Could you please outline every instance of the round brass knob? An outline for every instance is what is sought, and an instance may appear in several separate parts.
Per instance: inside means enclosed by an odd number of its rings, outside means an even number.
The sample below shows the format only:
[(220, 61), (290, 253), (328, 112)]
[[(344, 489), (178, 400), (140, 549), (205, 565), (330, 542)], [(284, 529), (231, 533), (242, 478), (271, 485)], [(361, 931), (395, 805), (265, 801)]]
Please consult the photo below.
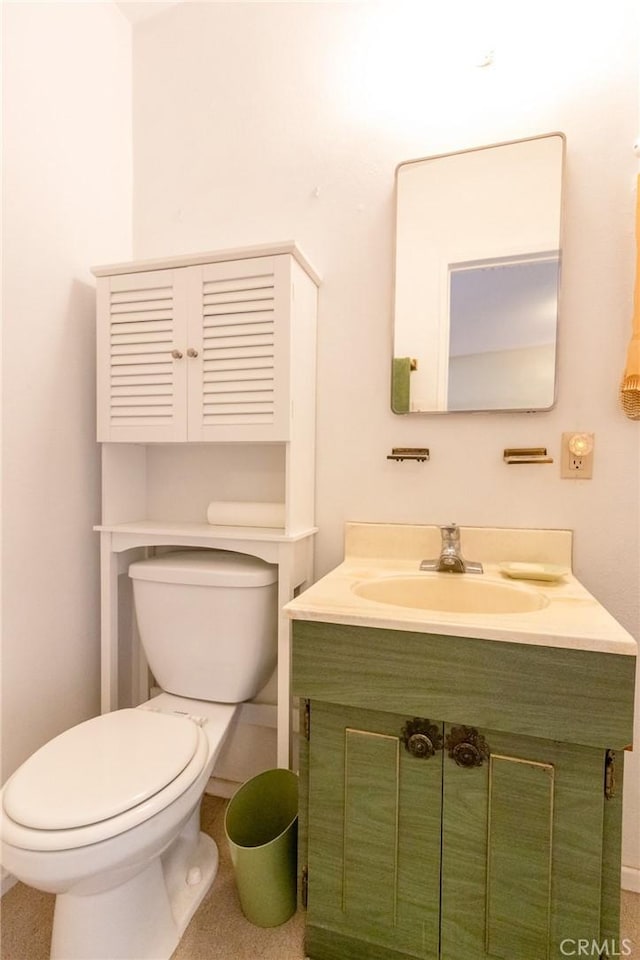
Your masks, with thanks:
[(194, 358), (198, 356), (198, 352), (196, 349), (192, 348), (188, 348), (187, 351), (187, 356), (190, 358)]
[(183, 358), (183, 354), (180, 350), (176, 349), (172, 349), (171, 354), (172, 358), (177, 359), (181, 359)]
[(454, 747), (451, 753), (452, 757), (459, 766), (466, 767), (470, 767), (477, 766), (482, 764), (482, 757), (479, 750), (472, 743), (463, 742)]
[(446, 740), (446, 746), (449, 756), (461, 767), (470, 768), (480, 766), (490, 757), (490, 748), (485, 738), (474, 728), (461, 726), (451, 728)]
[(421, 759), (428, 759), (434, 755), (436, 751), (442, 748), (442, 738), (439, 726), (426, 719), (416, 717), (407, 721), (402, 729), (401, 738), (407, 751), (414, 757)]
[(413, 756), (426, 759), (432, 756), (435, 752), (433, 743), (429, 737), (424, 734), (413, 734), (406, 742), (406, 748)]

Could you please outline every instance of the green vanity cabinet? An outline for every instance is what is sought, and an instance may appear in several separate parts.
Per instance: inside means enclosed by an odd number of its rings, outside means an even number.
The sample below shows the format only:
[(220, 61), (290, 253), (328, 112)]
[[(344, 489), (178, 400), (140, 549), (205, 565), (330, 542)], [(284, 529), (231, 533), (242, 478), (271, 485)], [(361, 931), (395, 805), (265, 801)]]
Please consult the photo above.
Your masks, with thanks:
[(562, 942), (576, 940), (619, 942), (620, 840), (622, 749), (631, 737), (634, 657), (314, 622), (293, 622), (293, 690), (302, 699), (306, 733), (301, 750), (300, 864), (307, 906), (306, 953), (314, 960), (396, 960), (407, 958), (538, 960), (563, 957)]

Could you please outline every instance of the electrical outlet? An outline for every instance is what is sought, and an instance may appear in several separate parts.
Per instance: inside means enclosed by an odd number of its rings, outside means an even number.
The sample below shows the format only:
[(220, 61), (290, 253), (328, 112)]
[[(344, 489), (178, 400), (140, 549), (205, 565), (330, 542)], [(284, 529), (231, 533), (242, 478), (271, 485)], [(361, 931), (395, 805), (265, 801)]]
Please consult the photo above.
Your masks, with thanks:
[(594, 440), (594, 433), (571, 433), (562, 433), (561, 466), (561, 479), (591, 479), (593, 472)]

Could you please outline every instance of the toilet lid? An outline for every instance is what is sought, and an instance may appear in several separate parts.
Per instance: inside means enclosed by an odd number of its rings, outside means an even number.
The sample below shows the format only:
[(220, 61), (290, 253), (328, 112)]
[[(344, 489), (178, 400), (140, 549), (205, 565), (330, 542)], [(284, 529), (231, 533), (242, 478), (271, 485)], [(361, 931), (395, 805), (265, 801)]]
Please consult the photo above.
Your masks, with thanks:
[(61, 830), (98, 823), (131, 809), (162, 790), (181, 773), (193, 758), (200, 740), (201, 729), (189, 718), (136, 709), (123, 709), (91, 719), (68, 730), (45, 745), (28, 759), (5, 785), (3, 800), (4, 811), (16, 822), (32, 829)]

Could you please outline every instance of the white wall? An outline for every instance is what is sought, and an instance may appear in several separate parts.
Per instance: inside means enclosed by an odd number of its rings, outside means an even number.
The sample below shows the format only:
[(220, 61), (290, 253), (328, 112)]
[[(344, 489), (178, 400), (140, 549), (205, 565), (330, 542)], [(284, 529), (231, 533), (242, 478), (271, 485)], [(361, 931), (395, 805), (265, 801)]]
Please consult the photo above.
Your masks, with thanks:
[(90, 264), (125, 258), (131, 253), (131, 27), (112, 3), (3, 3), (4, 74), (3, 135), (4, 146), (3, 381), (3, 545), (2, 758), (5, 777), (37, 747), (67, 727), (98, 712), (99, 669), (98, 542), (91, 526), (99, 519), (99, 452), (95, 439), (95, 290)]
[[(350, 520), (564, 527), (575, 530), (575, 573), (627, 628), (639, 636), (638, 425), (623, 418), (616, 395), (630, 328), (633, 265), (634, 143), (638, 118), (638, 31), (633, 0), (614, 0), (606, 9), (577, 0), (541, 0), (524, 23), (518, 5), (498, 1), (480, 4), (310, 3), (186, 3), (136, 26), (134, 36), (134, 253), (141, 258), (295, 237), (324, 278), (320, 301), (318, 409), (317, 570), (320, 575), (341, 560), (343, 521)], [(566, 220), (557, 407), (549, 413), (396, 417), (389, 409), (391, 337), (394, 170), (399, 161), (556, 130), (567, 135)], [(561, 481), (559, 477), (560, 434), (567, 430), (596, 431), (596, 460), (592, 482)], [(640, 869), (639, 793), (640, 765), (636, 756), (628, 767), (624, 857), (626, 863)], [(512, 468), (501, 463), (504, 446), (547, 445), (555, 465)], [(433, 456), (428, 464), (386, 462), (393, 445), (429, 445)], [(494, 48), (494, 65), (481, 68), (472, 64)]]

